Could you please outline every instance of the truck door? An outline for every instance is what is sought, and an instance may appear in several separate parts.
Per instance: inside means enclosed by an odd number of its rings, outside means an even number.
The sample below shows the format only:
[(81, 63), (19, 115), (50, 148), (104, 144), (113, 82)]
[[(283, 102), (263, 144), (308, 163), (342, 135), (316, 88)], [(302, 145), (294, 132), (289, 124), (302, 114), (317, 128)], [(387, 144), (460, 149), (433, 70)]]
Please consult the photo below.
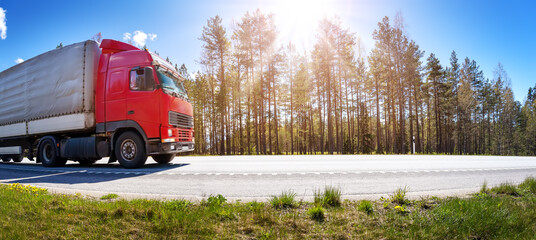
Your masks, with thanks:
[(123, 68), (113, 69), (108, 73), (106, 85), (105, 115), (106, 122), (121, 121), (125, 120), (127, 115), (126, 109), (127, 77), (128, 70)]
[(155, 86), (155, 74), (152, 67), (137, 67), (130, 70), (129, 79), (129, 89), (127, 95), (127, 119), (137, 122), (144, 130), (148, 138), (156, 138), (160, 137), (160, 117), (159, 110), (160, 112), (159, 96)]

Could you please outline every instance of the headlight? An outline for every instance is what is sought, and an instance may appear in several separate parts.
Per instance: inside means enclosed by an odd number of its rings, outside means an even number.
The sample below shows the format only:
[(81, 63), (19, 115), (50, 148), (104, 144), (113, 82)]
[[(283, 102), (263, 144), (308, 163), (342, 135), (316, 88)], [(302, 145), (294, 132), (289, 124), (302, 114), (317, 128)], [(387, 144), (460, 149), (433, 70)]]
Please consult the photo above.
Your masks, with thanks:
[(163, 142), (161, 143), (168, 143), (175, 142), (175, 139), (173, 138), (168, 138), (160, 140)]
[(173, 134), (172, 130), (170, 129), (168, 129), (168, 135), (170, 138)]

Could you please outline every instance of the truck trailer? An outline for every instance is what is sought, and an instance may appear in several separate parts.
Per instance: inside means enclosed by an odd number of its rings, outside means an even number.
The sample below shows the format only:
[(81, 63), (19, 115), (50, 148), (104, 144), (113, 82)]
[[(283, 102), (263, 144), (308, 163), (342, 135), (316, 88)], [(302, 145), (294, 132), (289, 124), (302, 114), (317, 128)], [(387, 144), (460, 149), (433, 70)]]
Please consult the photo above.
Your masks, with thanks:
[(184, 87), (184, 79), (171, 64), (155, 54), (122, 42), (105, 38), (100, 44), (90, 40), (55, 49), (18, 64), (0, 73), (0, 158), (5, 162), (21, 162), (25, 157), (32, 161), (40, 162), (46, 167), (64, 166), (68, 160), (77, 161), (82, 164), (91, 164), (104, 157), (109, 157), (109, 162), (119, 161), (124, 168), (137, 168), (143, 166), (150, 155), (157, 163), (169, 163), (178, 153), (188, 153), (194, 150), (193, 110)]

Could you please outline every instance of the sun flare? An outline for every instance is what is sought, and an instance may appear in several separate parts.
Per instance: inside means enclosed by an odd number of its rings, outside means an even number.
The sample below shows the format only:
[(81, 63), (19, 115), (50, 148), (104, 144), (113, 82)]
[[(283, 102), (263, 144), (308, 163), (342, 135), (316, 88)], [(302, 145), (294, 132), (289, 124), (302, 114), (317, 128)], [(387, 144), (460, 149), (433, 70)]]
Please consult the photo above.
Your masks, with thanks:
[(315, 33), (318, 26), (318, 22), (324, 17), (331, 17), (334, 13), (334, 9), (335, 5), (333, 0), (278, 0), (275, 15), (276, 21), (278, 21), (281, 37), (289, 40), (294, 44), (295, 44), (298, 50), (307, 50), (314, 41)]

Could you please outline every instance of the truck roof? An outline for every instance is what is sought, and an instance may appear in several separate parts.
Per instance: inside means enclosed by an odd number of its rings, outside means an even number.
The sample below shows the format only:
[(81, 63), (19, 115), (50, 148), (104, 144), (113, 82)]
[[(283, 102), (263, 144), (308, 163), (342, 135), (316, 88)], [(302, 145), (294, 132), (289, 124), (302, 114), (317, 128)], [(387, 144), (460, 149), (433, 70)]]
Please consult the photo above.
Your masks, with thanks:
[(114, 40), (110, 39), (103, 39), (100, 45), (101, 50), (102, 48), (103, 53), (115, 53), (124, 51), (135, 50), (140, 50), (140, 49), (136, 47), (129, 44)]

